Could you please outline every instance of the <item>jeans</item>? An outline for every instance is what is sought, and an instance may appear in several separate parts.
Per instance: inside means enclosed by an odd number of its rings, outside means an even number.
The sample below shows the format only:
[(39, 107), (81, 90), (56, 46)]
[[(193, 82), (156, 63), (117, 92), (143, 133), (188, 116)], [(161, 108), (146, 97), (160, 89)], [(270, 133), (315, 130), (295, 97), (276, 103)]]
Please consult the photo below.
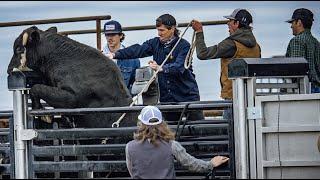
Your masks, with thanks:
[[(181, 112), (165, 112), (164, 111), (163, 116), (166, 121), (178, 121), (181, 115)], [(193, 111), (189, 112), (190, 114), (188, 119), (192, 121), (197, 120), (203, 120), (204, 118), (203, 111), (201, 110), (196, 110), (198, 111)]]
[(316, 85), (313, 83), (311, 83), (311, 93), (320, 93), (320, 87)]

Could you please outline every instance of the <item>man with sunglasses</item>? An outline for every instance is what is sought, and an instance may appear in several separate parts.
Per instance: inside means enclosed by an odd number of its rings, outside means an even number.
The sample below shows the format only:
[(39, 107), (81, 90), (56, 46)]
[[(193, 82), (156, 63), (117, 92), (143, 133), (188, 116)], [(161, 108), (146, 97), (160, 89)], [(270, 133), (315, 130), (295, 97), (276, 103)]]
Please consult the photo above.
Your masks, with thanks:
[[(227, 24), (228, 26), (230, 36), (225, 39), (216, 45), (207, 47), (204, 40), (204, 35), (202, 25), (199, 21), (193, 19), (192, 26), (196, 34), (196, 43), (195, 41), (197, 56), (200, 60), (205, 60), (221, 58), (220, 65), (221, 63), (221, 72), (220, 76), (221, 92), (220, 97), (226, 100), (232, 100), (233, 96), (232, 85), (232, 81), (228, 77), (228, 65), (233, 58), (257, 58), (261, 57), (261, 50), (252, 32), (252, 29), (250, 25), (252, 22), (252, 16), (246, 9), (242, 9), (238, 8), (233, 11), (231, 15), (223, 17), (229, 20)], [(223, 116), (226, 120), (231, 118), (231, 109), (228, 108), (224, 111)]]
[[(103, 52), (106, 56), (106, 54), (116, 52), (117, 50), (125, 48), (125, 47), (122, 43), (125, 38), (125, 34), (122, 31), (122, 27), (120, 23), (116, 21), (112, 20), (107, 22), (104, 25), (104, 32), (107, 42), (104, 48), (103, 47)], [(122, 74), (126, 85), (130, 92), (133, 84), (135, 80), (135, 75), (136, 69), (140, 68), (140, 60), (136, 58), (132, 59), (121, 60), (113, 59), (114, 61), (118, 66), (121, 71)]]
[[(169, 14), (164, 14), (156, 19), (156, 26), (158, 33), (158, 37), (153, 38), (146, 41), (141, 45), (135, 44), (127, 48), (118, 50), (114, 53), (109, 53), (108, 56), (111, 59), (144, 58), (143, 57), (153, 56), (153, 60), (149, 61), (149, 65), (152, 69), (157, 70), (160, 68), (158, 75), (158, 79), (160, 92), (160, 102), (162, 103), (200, 101), (200, 97), (197, 83), (192, 68), (186, 69), (184, 67), (184, 61), (191, 45), (184, 38), (180, 41), (164, 65), (161, 68), (160, 66), (179, 39), (179, 30), (175, 27), (177, 26), (175, 18)], [(202, 111), (192, 111), (189, 115), (189, 119), (197, 120), (204, 119)], [(164, 113), (165, 120), (178, 120), (180, 117), (180, 113)]]
[(295, 10), (293, 14), (291, 19), (285, 22), (291, 23), (292, 32), (294, 36), (290, 41), (288, 45), (286, 53), (286, 57), (304, 57), (308, 61), (309, 65), (309, 80), (311, 83), (311, 93), (320, 93), (320, 46), (319, 42), (311, 33), (311, 29), (313, 22), (313, 13), (309, 10), (304, 8), (300, 8)]

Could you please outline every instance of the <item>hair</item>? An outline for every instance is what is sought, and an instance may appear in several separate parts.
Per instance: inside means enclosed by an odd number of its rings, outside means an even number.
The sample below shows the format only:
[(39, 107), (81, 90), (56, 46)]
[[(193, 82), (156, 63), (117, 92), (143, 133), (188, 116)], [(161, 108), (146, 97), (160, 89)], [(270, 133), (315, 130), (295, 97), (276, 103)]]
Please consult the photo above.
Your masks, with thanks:
[(313, 20), (309, 18), (298, 18), (296, 21), (300, 19), (302, 23), (304, 28), (307, 29), (311, 29), (311, 28), (313, 24)]
[[(137, 125), (138, 127), (137, 131), (134, 134), (134, 139), (142, 142), (148, 139), (150, 139), (151, 144), (155, 145), (153, 146), (158, 146), (158, 141), (156, 140), (163, 140), (167, 142), (168, 142), (175, 139), (175, 135), (168, 126), (166, 122), (164, 121), (161, 123), (157, 125), (146, 125), (138, 121)], [(152, 121), (153, 119), (149, 120)]]
[(120, 42), (123, 42), (125, 38), (125, 34), (123, 33), (118, 34), (121, 35), (121, 34), (124, 35), (120, 38)]
[(167, 29), (171, 30), (171, 28), (175, 28), (174, 34), (175, 36), (179, 36), (180, 34), (180, 29), (179, 31), (176, 27), (176, 21), (174, 17), (172, 15), (168, 14), (164, 14), (162, 15), (156, 19), (156, 27), (161, 27), (159, 26), (164, 25)]
[[(120, 38), (120, 42), (123, 42), (125, 38), (125, 34), (122, 32), (117, 34), (120, 36), (121, 34), (124, 35)], [(103, 35), (108, 36), (106, 34)]]

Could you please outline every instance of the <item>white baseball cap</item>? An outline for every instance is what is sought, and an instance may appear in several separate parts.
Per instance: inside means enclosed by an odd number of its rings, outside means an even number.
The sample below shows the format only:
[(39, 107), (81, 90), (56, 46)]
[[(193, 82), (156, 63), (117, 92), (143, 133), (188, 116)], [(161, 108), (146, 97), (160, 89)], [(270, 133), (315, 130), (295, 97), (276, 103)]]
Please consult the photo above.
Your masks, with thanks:
[[(138, 118), (143, 124), (148, 125), (156, 125), (162, 123), (162, 114), (160, 110), (157, 107), (153, 106), (149, 106), (151, 105), (144, 107), (141, 111), (140, 116), (139, 114)], [(154, 122), (150, 122), (151, 119), (156, 119), (159, 121)]]

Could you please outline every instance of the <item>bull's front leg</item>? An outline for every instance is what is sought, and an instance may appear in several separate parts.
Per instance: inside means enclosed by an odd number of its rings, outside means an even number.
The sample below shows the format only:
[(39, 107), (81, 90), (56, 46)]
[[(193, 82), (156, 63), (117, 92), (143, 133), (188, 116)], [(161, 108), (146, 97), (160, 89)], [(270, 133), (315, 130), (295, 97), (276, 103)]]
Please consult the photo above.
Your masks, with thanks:
[(36, 98), (30, 94), (30, 96), (32, 103), (32, 109), (42, 109), (43, 107), (41, 104), (40, 99), (38, 98)]
[(57, 108), (72, 108), (76, 107), (77, 102), (76, 98), (74, 94), (68, 91), (57, 87), (53, 87), (41, 84), (37, 84), (33, 86), (30, 91), (31, 96), (36, 99), (42, 99), (47, 102), (50, 106)]

